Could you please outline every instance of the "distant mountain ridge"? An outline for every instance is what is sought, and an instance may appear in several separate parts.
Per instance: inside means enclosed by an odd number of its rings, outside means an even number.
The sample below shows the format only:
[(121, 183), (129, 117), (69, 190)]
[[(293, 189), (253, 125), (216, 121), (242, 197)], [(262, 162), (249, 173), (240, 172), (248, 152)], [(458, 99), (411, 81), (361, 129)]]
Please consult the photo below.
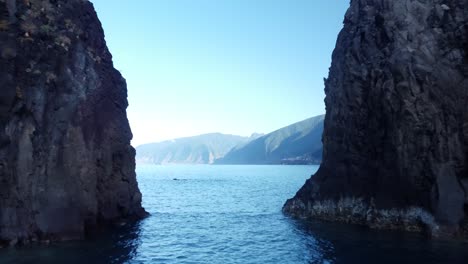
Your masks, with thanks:
[(268, 134), (253, 134), (249, 137), (245, 137), (218, 133), (203, 134), (198, 136), (181, 138), (155, 143), (141, 145), (136, 148), (137, 153), (136, 158), (137, 163), (160, 164), (320, 164), (322, 156), (322, 144), (321, 140), (323, 128), (324, 115), (319, 115), (293, 124), (282, 128)]
[(234, 149), (221, 158), (216, 160), (214, 164), (320, 164), (322, 156), (322, 143), (321, 139), (323, 130), (324, 115), (319, 115), (282, 128), (258, 138), (239, 148)]
[(188, 137), (165, 141), (157, 143), (144, 144), (136, 148), (137, 154), (136, 159), (137, 163), (164, 164), (211, 164), (217, 159), (221, 158), (232, 149), (237, 146), (243, 145), (262, 135), (260, 134), (254, 134), (250, 137), (246, 137), (216, 133), (211, 133), (192, 137)]

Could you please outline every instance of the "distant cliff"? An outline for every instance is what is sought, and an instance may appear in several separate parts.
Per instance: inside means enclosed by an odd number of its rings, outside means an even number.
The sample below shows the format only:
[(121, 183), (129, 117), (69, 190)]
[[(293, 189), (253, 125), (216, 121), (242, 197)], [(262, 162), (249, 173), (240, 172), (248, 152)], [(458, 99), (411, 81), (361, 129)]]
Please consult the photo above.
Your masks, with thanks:
[(299, 122), (277, 130), (252, 141), (245, 145), (233, 149), (223, 157), (215, 161), (215, 164), (320, 164), (322, 153), (322, 144), (321, 140), (323, 129), (323, 124), (324, 116), (321, 115)]
[(137, 153), (136, 159), (138, 163), (161, 164), (212, 164), (217, 159), (222, 157), (236, 146), (243, 145), (259, 136), (255, 133), (251, 138), (232, 135), (228, 135), (219, 133), (212, 133), (191, 137), (182, 138), (156, 143), (146, 144), (136, 147)]
[(291, 200), (287, 201), (283, 210), (293, 216), (363, 224), (376, 228), (399, 229), (415, 231), (428, 230), (433, 236), (452, 236), (467, 233), (468, 209), (468, 2), (464, 0), (442, 0), (418, 1), (396, 0), (352, 0), (344, 21), (344, 28), (339, 35), (325, 89), (326, 114), (323, 140), (324, 144), (323, 162), (319, 170)]
[(141, 195), (136, 182), (134, 150), (130, 145), (132, 134), (126, 117), (127, 97), (126, 83), (118, 71), (114, 69), (111, 56), (104, 40), (103, 30), (91, 3), (83, 0), (0, 0), (0, 82), (1, 86), (0, 103), (0, 244), (13, 244), (44, 240), (62, 240), (82, 238), (86, 232), (110, 222), (139, 218), (146, 214), (141, 206)]
[(250, 137), (245, 137), (215, 133), (207, 134), (191, 137), (182, 138), (156, 143), (145, 144), (137, 147), (137, 154), (136, 159), (138, 163), (159, 164), (319, 164), (321, 160), (322, 150), (322, 145), (321, 138), (323, 130), (323, 124), (324, 116), (320, 115), (291, 125), (265, 135), (261, 134), (254, 134)]

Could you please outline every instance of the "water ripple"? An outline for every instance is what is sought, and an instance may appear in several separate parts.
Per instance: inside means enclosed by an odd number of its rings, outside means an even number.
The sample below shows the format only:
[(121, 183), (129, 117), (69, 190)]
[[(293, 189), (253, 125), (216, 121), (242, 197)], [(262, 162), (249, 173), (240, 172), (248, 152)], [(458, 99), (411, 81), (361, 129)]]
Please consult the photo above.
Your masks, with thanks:
[(0, 250), (0, 263), (132, 263), (194, 264), (198, 263), (221, 264), (277, 263), (284, 264), (311, 263), (315, 264), (366, 263), (466, 263), (468, 253), (466, 244), (454, 242), (429, 241), (418, 235), (390, 232), (378, 232), (359, 227), (316, 222), (304, 222), (292, 220), (281, 213), (281, 208), (285, 200), (291, 197), (317, 167), (312, 166), (139, 166), (137, 170), (139, 184), (143, 195), (144, 206), (151, 213), (150, 217), (136, 224), (125, 226), (111, 232), (99, 234), (86, 241), (56, 244), (49, 246), (34, 246), (29, 248)]

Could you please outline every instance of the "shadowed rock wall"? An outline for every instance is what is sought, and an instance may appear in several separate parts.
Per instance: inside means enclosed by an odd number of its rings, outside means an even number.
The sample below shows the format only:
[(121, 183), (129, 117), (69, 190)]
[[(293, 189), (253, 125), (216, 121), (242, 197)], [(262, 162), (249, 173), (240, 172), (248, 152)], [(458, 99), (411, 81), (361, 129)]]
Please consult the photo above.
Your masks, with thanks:
[(420, 231), (426, 228), (434, 235), (440, 236), (461, 234), (468, 219), (468, 108), (468, 2), (463, 0), (353, 0), (344, 20), (344, 28), (339, 35), (325, 89), (326, 116), (323, 138), (324, 148), (322, 165), (319, 170), (292, 199), (288, 200), (283, 209), (287, 213), (294, 216), (364, 224), (372, 227)]
[(106, 46), (103, 30), (91, 3), (83, 0), (0, 0), (0, 226), (0, 240), (6, 243), (26, 242), (40, 240), (58, 240), (82, 238), (87, 231), (109, 222), (139, 218), (145, 215), (141, 202), (141, 194), (138, 188), (135, 175), (135, 150), (129, 145), (132, 136), (126, 115), (127, 93), (125, 80), (113, 66), (112, 57)]

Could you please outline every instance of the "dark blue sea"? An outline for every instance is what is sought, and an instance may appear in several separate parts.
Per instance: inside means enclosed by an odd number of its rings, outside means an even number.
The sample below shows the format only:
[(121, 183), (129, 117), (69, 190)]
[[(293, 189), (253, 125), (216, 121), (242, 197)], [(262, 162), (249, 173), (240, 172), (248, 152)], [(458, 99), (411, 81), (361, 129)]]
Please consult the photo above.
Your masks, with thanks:
[(286, 199), (292, 197), (310, 175), (317, 170), (317, 166), (137, 166), (138, 181), (143, 195), (144, 208), (152, 215), (139, 223), (121, 227), (109, 232), (103, 232), (85, 241), (0, 250), (0, 263), (82, 263), (86, 264), (97, 263), (218, 263), (222, 264), (275, 263), (285, 264), (302, 263), (379, 263), (468, 263), (468, 244), (463, 242), (436, 241), (428, 240), (422, 235), (370, 230), (362, 227), (318, 222), (306, 222), (290, 219), (282, 214), (281, 208)]

